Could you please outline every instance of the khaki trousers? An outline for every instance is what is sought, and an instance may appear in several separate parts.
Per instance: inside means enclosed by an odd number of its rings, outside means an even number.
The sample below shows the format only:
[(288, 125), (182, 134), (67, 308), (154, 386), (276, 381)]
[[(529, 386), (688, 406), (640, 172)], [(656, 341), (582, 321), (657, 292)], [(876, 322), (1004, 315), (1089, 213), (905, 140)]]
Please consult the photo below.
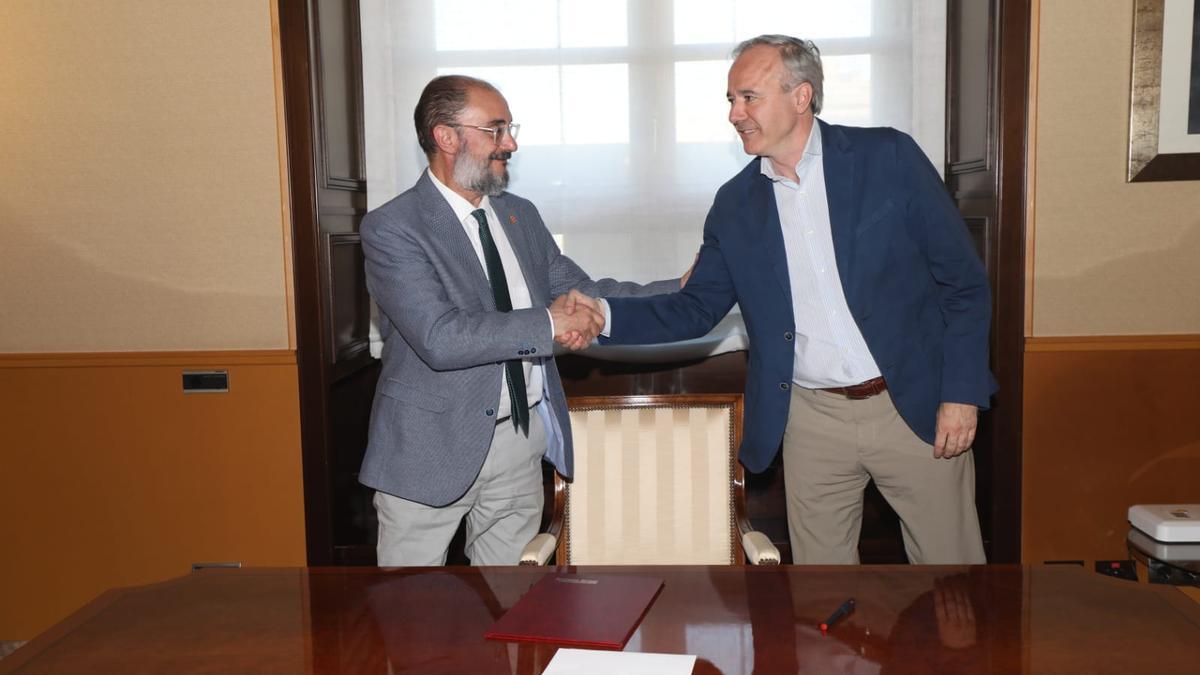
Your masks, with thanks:
[(538, 533), (544, 504), (541, 459), (547, 447), (547, 437), (540, 414), (531, 408), (528, 439), (517, 431), (509, 418), (497, 423), (492, 443), (479, 475), (465, 494), (453, 503), (442, 507), (433, 507), (377, 491), (374, 498), (379, 524), (377, 550), (378, 565), (382, 567), (405, 566), (438, 566), (445, 565), (449, 544), (461, 521), (466, 517), (466, 536), (465, 551), (472, 565), (517, 565), (524, 546)]
[(921, 440), (900, 417), (887, 391), (867, 399), (851, 400), (842, 395), (794, 386), (783, 444), (785, 487), (790, 538), (795, 564), (857, 564), (864, 488), (871, 478), (901, 519), (904, 545), (911, 564), (976, 564), (985, 562), (975, 502), (974, 456), (970, 450), (950, 459), (934, 459), (932, 446)]

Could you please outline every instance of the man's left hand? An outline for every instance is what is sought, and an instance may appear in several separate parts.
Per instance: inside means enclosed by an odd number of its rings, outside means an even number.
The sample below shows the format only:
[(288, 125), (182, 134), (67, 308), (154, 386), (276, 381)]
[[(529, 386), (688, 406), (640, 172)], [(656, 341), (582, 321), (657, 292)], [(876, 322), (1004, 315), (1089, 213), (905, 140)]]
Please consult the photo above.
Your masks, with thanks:
[(937, 412), (934, 458), (952, 458), (970, 449), (974, 439), (977, 425), (978, 409), (976, 405), (948, 402), (941, 402)]

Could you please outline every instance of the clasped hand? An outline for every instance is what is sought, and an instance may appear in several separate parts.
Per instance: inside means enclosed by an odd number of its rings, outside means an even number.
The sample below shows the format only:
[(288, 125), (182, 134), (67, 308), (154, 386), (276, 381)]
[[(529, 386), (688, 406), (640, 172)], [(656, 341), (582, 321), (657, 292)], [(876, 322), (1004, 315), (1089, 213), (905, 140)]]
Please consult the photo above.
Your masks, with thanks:
[(555, 341), (574, 352), (589, 345), (603, 329), (605, 324), (605, 317), (602, 304), (578, 290), (573, 289), (566, 294), (560, 296), (554, 300), (549, 309), (554, 323)]

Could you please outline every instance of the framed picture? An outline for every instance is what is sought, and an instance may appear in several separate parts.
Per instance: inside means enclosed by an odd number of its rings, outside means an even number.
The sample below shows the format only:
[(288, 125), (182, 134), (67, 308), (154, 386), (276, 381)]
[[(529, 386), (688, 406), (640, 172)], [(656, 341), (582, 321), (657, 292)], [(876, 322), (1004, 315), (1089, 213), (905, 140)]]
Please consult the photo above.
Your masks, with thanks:
[(1200, 179), (1200, 0), (1135, 0), (1128, 165), (1127, 182), (1186, 180)]

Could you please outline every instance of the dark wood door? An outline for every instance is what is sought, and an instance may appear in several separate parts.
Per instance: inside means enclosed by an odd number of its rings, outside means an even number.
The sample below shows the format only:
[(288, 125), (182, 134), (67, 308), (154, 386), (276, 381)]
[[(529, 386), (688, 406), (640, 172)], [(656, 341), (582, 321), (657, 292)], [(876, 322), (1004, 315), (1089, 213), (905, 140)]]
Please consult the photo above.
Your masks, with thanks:
[(365, 448), (367, 424), (379, 365), (369, 354), (369, 307), (358, 228), (366, 209), (360, 25), (357, 0), (279, 0), (293, 231), (293, 259), (308, 561), (310, 565), (349, 564), (371, 553), (374, 534), (370, 491), (357, 484), (357, 471)]
[(977, 503), (990, 562), (1018, 562), (1020, 558), (1020, 512), (1022, 365), (1024, 329), (1025, 156), (1029, 70), (1030, 0), (949, 0), (947, 16), (947, 58), (946, 181), (985, 262), (993, 295), (991, 367), (1001, 385), (990, 411), (982, 415), (974, 450), (977, 464)]

